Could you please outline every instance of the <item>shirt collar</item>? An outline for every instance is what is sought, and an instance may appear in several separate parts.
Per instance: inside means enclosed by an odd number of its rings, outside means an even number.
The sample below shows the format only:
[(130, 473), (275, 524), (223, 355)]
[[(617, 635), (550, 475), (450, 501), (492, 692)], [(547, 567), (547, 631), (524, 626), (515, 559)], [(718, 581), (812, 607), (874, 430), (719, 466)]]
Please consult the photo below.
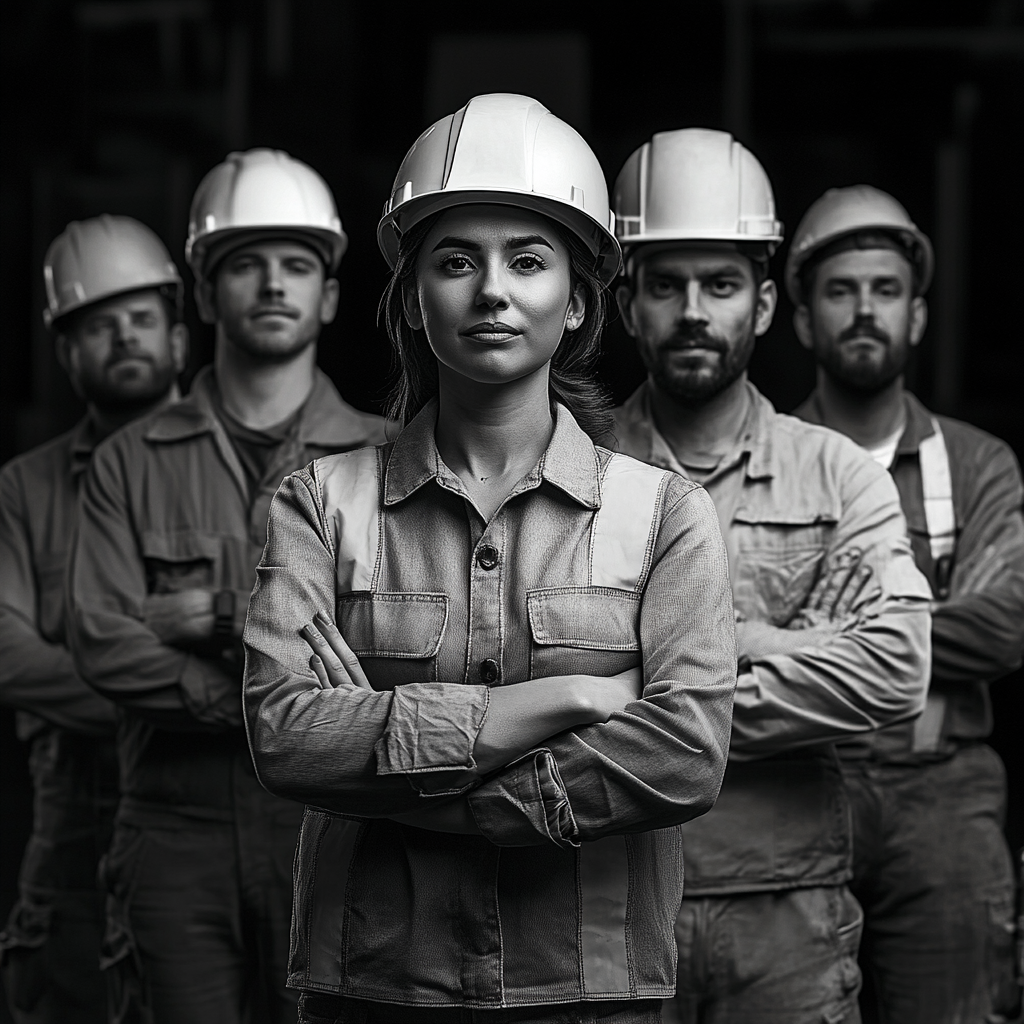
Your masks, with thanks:
[[(377, 435), (371, 428), (371, 417), (361, 413), (345, 403), (326, 374), (317, 367), (313, 388), (302, 409), (298, 429), (298, 440), (301, 445), (328, 448), (350, 448), (374, 441)], [(173, 442), (211, 432), (216, 418), (214, 391), (216, 384), (212, 366), (206, 366), (198, 372), (186, 397), (154, 416), (145, 434), (147, 441)]]
[[(906, 422), (896, 449), (896, 457), (903, 455), (916, 455), (922, 441), (934, 433), (934, 427), (931, 415), (918, 399), (910, 391), (903, 391), (903, 398), (905, 410)], [(798, 415), (809, 422), (824, 426), (824, 414), (819, 394), (816, 388), (805, 402), (797, 409)]]
[(71, 440), (71, 470), (72, 476), (77, 476), (87, 468), (93, 452), (100, 440), (94, 419), (91, 414), (86, 414), (73, 430)]
[[(542, 479), (558, 488), (587, 509), (600, 508), (599, 466), (594, 444), (564, 405), (556, 402), (554, 430), (548, 446), (537, 465), (516, 487), (514, 493), (537, 487)], [(429, 481), (437, 480), (440, 485), (457, 492), (463, 492), (461, 482), (444, 463), (436, 447), (435, 435), (438, 401), (433, 398), (404, 428), (394, 444), (385, 474), (385, 506), (400, 503)]]
[[(746, 477), (756, 479), (773, 477), (777, 473), (774, 434), (771, 425), (776, 412), (769, 400), (748, 380), (745, 385), (750, 401), (748, 412), (738, 444), (732, 454), (721, 462), (719, 469), (734, 464), (742, 455), (747, 455)], [(646, 379), (621, 408), (628, 429), (640, 440), (645, 454), (643, 460), (677, 472), (682, 469), (674, 453), (655, 425), (650, 400), (650, 381)]]

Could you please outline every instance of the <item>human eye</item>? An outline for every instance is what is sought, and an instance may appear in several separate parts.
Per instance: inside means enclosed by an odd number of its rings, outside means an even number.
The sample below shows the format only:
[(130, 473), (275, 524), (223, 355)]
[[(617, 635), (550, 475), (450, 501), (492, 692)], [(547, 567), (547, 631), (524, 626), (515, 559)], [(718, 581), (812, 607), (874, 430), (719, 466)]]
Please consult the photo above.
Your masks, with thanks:
[(725, 298), (734, 294), (739, 289), (739, 282), (734, 278), (727, 276), (713, 277), (708, 283), (707, 288), (711, 295), (717, 298)]
[(230, 266), (231, 272), (240, 275), (252, 272), (257, 266), (257, 262), (254, 257), (242, 255), (231, 261)]
[(294, 275), (301, 276), (306, 276), (314, 272), (314, 266), (312, 262), (302, 257), (293, 257), (284, 261), (284, 267), (286, 271)]
[(650, 277), (646, 282), (646, 289), (649, 295), (655, 298), (669, 298), (675, 291), (673, 284), (669, 279), (657, 277)]
[(150, 328), (156, 325), (157, 319), (155, 314), (150, 311), (146, 311), (136, 313), (132, 315), (132, 321), (135, 326), (146, 328)]
[(113, 328), (113, 318), (106, 316), (94, 316), (88, 318), (84, 324), (84, 332), (91, 335), (96, 335), (111, 331)]
[(510, 265), (513, 269), (521, 271), (530, 272), (547, 269), (547, 264), (537, 253), (527, 252), (517, 254), (512, 260)]
[(441, 269), (454, 273), (464, 273), (474, 268), (471, 259), (466, 255), (458, 252), (448, 254), (441, 259), (440, 264)]
[(898, 281), (883, 281), (876, 286), (875, 290), (878, 295), (884, 298), (898, 298), (902, 293), (902, 289)]

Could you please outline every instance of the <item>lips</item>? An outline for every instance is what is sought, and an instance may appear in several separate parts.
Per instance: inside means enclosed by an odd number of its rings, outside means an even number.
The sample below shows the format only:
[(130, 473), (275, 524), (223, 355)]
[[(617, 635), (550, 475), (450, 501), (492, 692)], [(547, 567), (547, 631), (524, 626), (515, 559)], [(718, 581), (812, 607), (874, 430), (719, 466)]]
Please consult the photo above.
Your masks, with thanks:
[(298, 319), (299, 315), (297, 311), (289, 308), (276, 307), (259, 309), (251, 314), (252, 319), (259, 319), (273, 317), (283, 317), (291, 319)]
[(463, 336), (471, 338), (476, 341), (491, 344), (497, 344), (506, 342), (523, 333), (509, 325), (499, 321), (498, 322), (484, 321), (476, 324), (461, 332)]

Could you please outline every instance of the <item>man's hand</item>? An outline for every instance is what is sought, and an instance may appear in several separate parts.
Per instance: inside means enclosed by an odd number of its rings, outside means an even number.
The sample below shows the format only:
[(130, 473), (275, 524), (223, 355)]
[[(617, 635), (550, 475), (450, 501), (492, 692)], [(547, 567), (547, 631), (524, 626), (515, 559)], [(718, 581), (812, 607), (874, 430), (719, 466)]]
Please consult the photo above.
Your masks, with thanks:
[(841, 553), (822, 573), (803, 608), (788, 624), (786, 628), (801, 630), (813, 628), (824, 628), (834, 632), (839, 632), (853, 624), (861, 607), (874, 595), (875, 588), (869, 586), (872, 576), (871, 567), (861, 561), (861, 550), (852, 548)]
[(314, 622), (302, 628), (301, 635), (313, 651), (309, 663), (323, 690), (348, 685), (369, 689), (373, 689), (356, 656), (351, 650), (333, 622), (318, 613), (314, 618)]
[(151, 594), (145, 600), (143, 606), (143, 621), (165, 644), (176, 645), (209, 640), (214, 634), (214, 592), (206, 589), (194, 588), (166, 594)]

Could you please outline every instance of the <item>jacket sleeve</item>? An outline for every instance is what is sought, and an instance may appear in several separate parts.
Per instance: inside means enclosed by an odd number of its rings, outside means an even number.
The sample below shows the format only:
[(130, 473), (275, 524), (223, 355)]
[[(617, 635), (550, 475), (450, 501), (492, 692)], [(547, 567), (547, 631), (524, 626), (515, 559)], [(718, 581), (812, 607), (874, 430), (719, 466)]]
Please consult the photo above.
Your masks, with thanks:
[(726, 553), (713, 503), (703, 488), (679, 494), (684, 482), (673, 477), (640, 607), (639, 624), (645, 686), (643, 696), (604, 723), (575, 729), (555, 737), (469, 794), (469, 801), (481, 833), (498, 845), (532, 845), (551, 841), (562, 847), (617, 834), (652, 830), (680, 824), (709, 810), (717, 797), (727, 761), (736, 670), (733, 608)]
[(1020, 667), (1024, 648), (1024, 493), (1019, 465), (1007, 446), (1000, 443), (973, 467), (980, 476), (972, 485), (958, 541), (950, 598), (932, 605), (933, 678), (944, 683), (970, 683), (995, 679)]
[(16, 709), (30, 712), (63, 729), (95, 736), (111, 735), (116, 727), (116, 713), (113, 705), (90, 689), (77, 674), (70, 652), (62, 644), (50, 642), (42, 636), (38, 619), (40, 598), (29, 533), (30, 509), (17, 472), (10, 466), (0, 473), (0, 702)]
[(737, 686), (731, 755), (736, 759), (761, 757), (792, 749), (836, 740), (911, 718), (923, 708), (930, 671), (930, 589), (913, 560), (897, 490), (888, 472), (851, 446), (840, 471), (841, 513), (820, 569), (824, 572), (841, 554), (856, 549), (872, 571), (874, 589), (868, 602), (860, 609), (855, 623), (822, 643), (789, 653), (754, 659), (750, 672), (742, 673)]
[(117, 435), (95, 451), (80, 494), (79, 529), (69, 569), (68, 634), (75, 662), (83, 678), (101, 694), (162, 728), (173, 730), (205, 730), (241, 726), (240, 682), (216, 662), (163, 643), (142, 619), (147, 589), (145, 569), (128, 501), (129, 453), (114, 443), (122, 438)]
[[(372, 691), (353, 685), (321, 690), (308, 662), (312, 652), (299, 632), (318, 613), (334, 621), (336, 609), (336, 576), (334, 547), (314, 477), (305, 470), (285, 478), (271, 505), (267, 541), (249, 606), (244, 635), (245, 650), (244, 707), (250, 747), (261, 783), (272, 793), (350, 816), (380, 817), (423, 808), (423, 798), (410, 784), (410, 773), (475, 768), (471, 753), (487, 707), (488, 687), (448, 683), (413, 683), (391, 691)], [(394, 750), (397, 736), (415, 741), (413, 746)]]

